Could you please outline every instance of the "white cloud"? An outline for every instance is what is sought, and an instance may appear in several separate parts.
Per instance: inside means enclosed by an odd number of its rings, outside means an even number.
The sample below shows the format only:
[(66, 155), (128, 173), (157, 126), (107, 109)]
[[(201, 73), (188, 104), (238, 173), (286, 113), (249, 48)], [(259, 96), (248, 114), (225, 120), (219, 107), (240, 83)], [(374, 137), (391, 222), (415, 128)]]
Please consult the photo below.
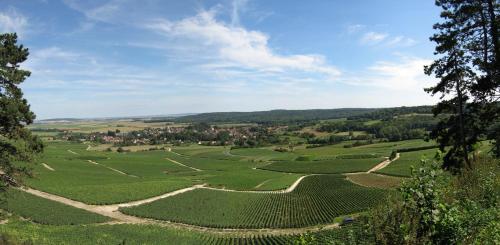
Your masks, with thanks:
[(364, 73), (359, 75), (345, 76), (342, 80), (347, 83), (356, 85), (378, 87), (390, 90), (405, 90), (407, 91), (422, 90), (422, 88), (430, 86), (433, 82), (432, 78), (424, 74), (423, 69), (424, 65), (430, 64), (432, 60), (416, 57), (400, 56), (399, 60), (390, 62), (388, 61), (379, 61), (367, 68)]
[(365, 25), (357, 24), (347, 25), (347, 30), (348, 34), (352, 34), (357, 33), (364, 29), (365, 29), (366, 26)]
[[(329, 80), (341, 74), (338, 69), (328, 64), (323, 56), (312, 54), (284, 55), (276, 54), (268, 44), (269, 37), (264, 33), (257, 31), (248, 30), (242, 27), (229, 25), (215, 19), (215, 10), (210, 11), (201, 11), (195, 16), (186, 18), (179, 21), (171, 21), (163, 19), (157, 19), (146, 24), (145, 27), (174, 39), (186, 40), (194, 43), (194, 46), (203, 46), (206, 51), (214, 52), (214, 63), (222, 63), (229, 66), (245, 69), (252, 69), (262, 72), (282, 72), (289, 71), (314, 72), (328, 77)], [(186, 46), (186, 41), (181, 43)]]
[(27, 28), (28, 24), (28, 18), (19, 13), (15, 10), (15, 9), (11, 8), (6, 11), (2, 12), (0, 12), (0, 32), (14, 32), (18, 33), (19, 36), (22, 36), (25, 32)]
[(403, 46), (407, 47), (408, 46), (412, 46), (416, 44), (417, 43), (414, 39), (402, 36), (398, 36), (391, 38), (386, 44), (386, 45), (391, 46)]
[(246, 3), (247, 5), (248, 0), (233, 0), (232, 5), (231, 22), (233, 26), (241, 24), (240, 23), (240, 19), (239, 12), (243, 10), (244, 10)]
[(387, 38), (388, 34), (384, 33), (370, 32), (366, 32), (361, 39), (361, 43), (363, 44), (372, 45), (377, 44), (381, 42), (385, 39)]

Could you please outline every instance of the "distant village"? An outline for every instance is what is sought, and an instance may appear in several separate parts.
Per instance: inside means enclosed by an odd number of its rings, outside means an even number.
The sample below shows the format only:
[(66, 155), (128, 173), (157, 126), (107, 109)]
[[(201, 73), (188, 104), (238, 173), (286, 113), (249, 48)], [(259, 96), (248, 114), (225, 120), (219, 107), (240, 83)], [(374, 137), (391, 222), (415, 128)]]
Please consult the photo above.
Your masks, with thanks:
[(233, 145), (242, 147), (249, 146), (249, 147), (269, 144), (284, 143), (283, 139), (280, 138), (278, 133), (286, 129), (286, 127), (241, 126), (221, 127), (204, 123), (199, 123), (183, 127), (175, 126), (166, 126), (162, 128), (145, 128), (141, 130), (136, 130), (128, 132), (121, 132), (119, 129), (102, 132), (80, 133), (67, 130), (59, 132), (57, 138), (70, 141), (87, 141), (104, 144), (111, 144), (115, 146), (150, 145), (167, 144), (173, 144), (196, 143), (202, 145)]

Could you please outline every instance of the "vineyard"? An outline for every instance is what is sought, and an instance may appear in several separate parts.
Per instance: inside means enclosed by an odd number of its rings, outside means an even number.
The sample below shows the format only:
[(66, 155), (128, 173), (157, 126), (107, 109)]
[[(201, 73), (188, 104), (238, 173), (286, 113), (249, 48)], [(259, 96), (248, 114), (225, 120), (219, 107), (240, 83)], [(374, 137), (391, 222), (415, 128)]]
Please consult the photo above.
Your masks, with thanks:
[(92, 213), (76, 208), (42, 198), (15, 189), (11, 189), (5, 194), (6, 200), (0, 203), (0, 208), (21, 216), (34, 222), (42, 224), (58, 225), (89, 224), (109, 221), (112, 219), (96, 214)]
[[(25, 221), (15, 221), (6, 225), (0, 226), (0, 233), (8, 235), (17, 236), (21, 237), (24, 244), (39, 244), (43, 245), (62, 244), (79, 244), (83, 245), (108, 244), (163, 244), (167, 241), (171, 244), (196, 244), (219, 245), (253, 244), (258, 245), (266, 245), (270, 244), (277, 245), (293, 244), (299, 235), (263, 235), (259, 234), (243, 235), (209, 234), (162, 227), (150, 225), (129, 225), (125, 224), (105, 225), (82, 225), (60, 226), (46, 226)], [(328, 230), (317, 232), (311, 234), (319, 244), (337, 244), (335, 242), (345, 242), (349, 241), (349, 234), (353, 232), (359, 232), (363, 228), (356, 224), (333, 230)]]
[(282, 172), (301, 173), (324, 174), (346, 173), (351, 172), (363, 172), (367, 171), (374, 166), (384, 160), (384, 158), (367, 158), (349, 159), (346, 158), (342, 159), (319, 160), (311, 161), (277, 161), (265, 166), (259, 168), (262, 169)]
[(383, 197), (385, 192), (379, 189), (361, 187), (345, 180), (343, 176), (337, 175), (317, 175), (306, 177), (292, 193), (271, 193), (267, 194), (253, 193), (231, 192), (203, 189), (199, 189), (141, 206), (121, 209), (125, 213), (137, 216), (212, 227), (225, 228), (278, 228), (301, 227), (332, 222), (334, 218), (342, 214), (347, 214), (362, 211), (373, 205)]
[(381, 169), (377, 173), (395, 176), (409, 177), (411, 173), (411, 166), (419, 167), (417, 166), (422, 158), (432, 159), (435, 156), (437, 149), (427, 149), (429, 150), (416, 151), (406, 152), (402, 152), (399, 159), (395, 161), (385, 168)]

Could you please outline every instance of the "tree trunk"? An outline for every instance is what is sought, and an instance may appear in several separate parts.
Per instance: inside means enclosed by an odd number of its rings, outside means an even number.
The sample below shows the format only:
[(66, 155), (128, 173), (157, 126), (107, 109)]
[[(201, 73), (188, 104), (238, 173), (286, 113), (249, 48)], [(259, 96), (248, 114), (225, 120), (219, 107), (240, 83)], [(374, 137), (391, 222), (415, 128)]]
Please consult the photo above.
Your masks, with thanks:
[(461, 79), (458, 79), (456, 83), (457, 96), (459, 101), (458, 102), (459, 123), (460, 138), (460, 142), (462, 146), (463, 150), (463, 157), (469, 169), (471, 168), (471, 164), (469, 159), (467, 147), (465, 137), (464, 127), (464, 123), (463, 100), (463, 95), (461, 87), (460, 88)]
[(483, 65), (488, 77), (492, 82), (494, 78), (492, 77), (491, 68), (489, 64), (488, 57), (489, 50), (488, 45), (488, 21), (483, 10), (483, 6), (481, 3), (480, 17), (481, 15), (481, 22), (483, 38)]
[[(498, 42), (499, 41), (498, 30), (499, 27), (497, 25), (495, 11), (495, 7), (493, 1), (495, 0), (488, 0), (488, 9), (490, 20), (490, 26), (491, 24), (490, 33), (494, 49), (495, 64), (500, 65), (500, 48)], [(494, 68), (499, 70), (498, 66)]]

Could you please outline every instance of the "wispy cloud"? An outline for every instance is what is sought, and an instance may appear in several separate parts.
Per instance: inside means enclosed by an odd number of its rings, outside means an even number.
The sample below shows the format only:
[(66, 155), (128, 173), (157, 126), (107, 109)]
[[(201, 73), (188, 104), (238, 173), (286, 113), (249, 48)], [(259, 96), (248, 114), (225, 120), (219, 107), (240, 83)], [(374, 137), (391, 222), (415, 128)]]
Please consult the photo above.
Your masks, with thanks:
[(235, 26), (240, 24), (240, 13), (242, 10), (243, 12), (246, 4), (247, 4), (248, 0), (233, 0), (232, 5), (231, 19), (231, 23), (234, 27)]
[(0, 32), (14, 32), (18, 33), (18, 35), (22, 36), (26, 32), (28, 25), (28, 18), (21, 14), (16, 10), (13, 8), (8, 8), (6, 11), (0, 12)]
[(378, 87), (390, 90), (404, 90), (408, 91), (415, 90), (422, 90), (422, 88), (430, 86), (433, 82), (433, 79), (423, 73), (423, 66), (431, 63), (431, 60), (417, 57), (399, 55), (397, 61), (379, 61), (368, 67), (362, 72), (351, 75), (347, 75), (342, 78), (342, 81), (349, 84), (360, 86), (365, 86)]
[(386, 39), (388, 36), (389, 35), (385, 33), (381, 33), (370, 31), (372, 32), (368, 32), (363, 35), (360, 41), (362, 44), (369, 45), (374, 45), (379, 43)]
[(402, 36), (401, 36), (392, 37), (392, 38), (386, 42), (386, 45), (391, 46), (403, 46), (407, 47), (408, 46), (412, 46), (416, 44), (417, 42), (417, 41), (411, 38)]
[(366, 26), (361, 24), (350, 24), (352, 25), (348, 25), (346, 29), (347, 29), (347, 33), (350, 34), (358, 33), (359, 32), (366, 28)]

